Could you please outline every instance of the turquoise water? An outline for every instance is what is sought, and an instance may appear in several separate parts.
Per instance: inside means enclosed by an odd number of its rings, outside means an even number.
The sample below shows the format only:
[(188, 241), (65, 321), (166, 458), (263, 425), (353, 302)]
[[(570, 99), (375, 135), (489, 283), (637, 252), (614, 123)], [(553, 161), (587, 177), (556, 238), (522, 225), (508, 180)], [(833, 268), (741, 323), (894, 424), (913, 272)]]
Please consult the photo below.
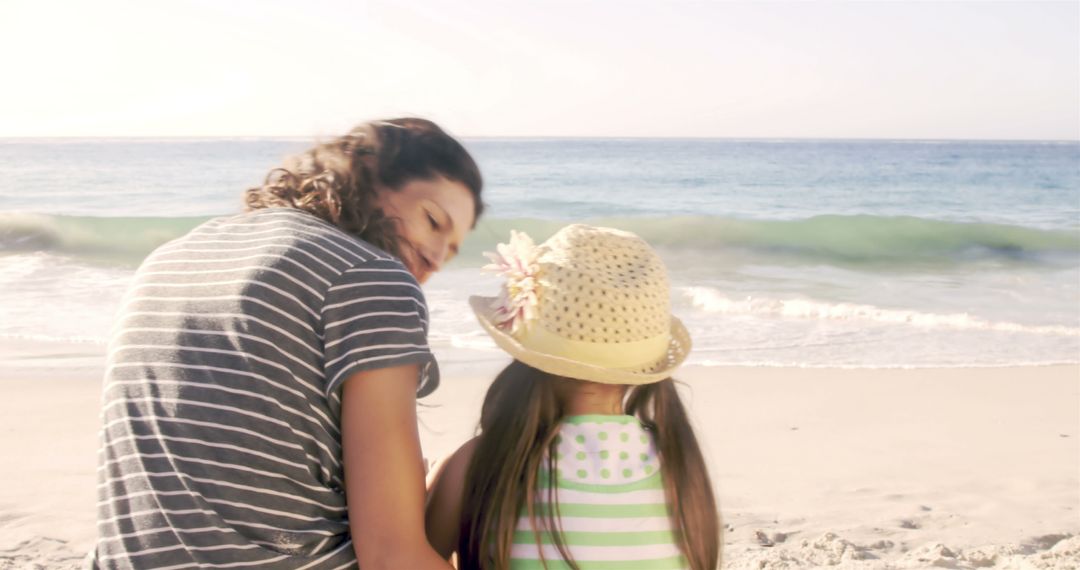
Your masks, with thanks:
[[(569, 221), (589, 221), (636, 231), (656, 246), (672, 271), (674, 307), (695, 334), (694, 362), (713, 364), (894, 367), (1080, 362), (1080, 143), (864, 141), (620, 140), (483, 139), (466, 141), (485, 173), (488, 214), (465, 244), (461, 258), (424, 287), (433, 308), (432, 343), (451, 360), (498, 356), (467, 313), (466, 296), (495, 291), (496, 281), (478, 275), (481, 254), (517, 228), (541, 240)], [(146, 253), (211, 216), (239, 211), (241, 191), (255, 184), (288, 153), (305, 149), (306, 140), (218, 140), (0, 140), (0, 336), (103, 342), (121, 293), (134, 267)]]

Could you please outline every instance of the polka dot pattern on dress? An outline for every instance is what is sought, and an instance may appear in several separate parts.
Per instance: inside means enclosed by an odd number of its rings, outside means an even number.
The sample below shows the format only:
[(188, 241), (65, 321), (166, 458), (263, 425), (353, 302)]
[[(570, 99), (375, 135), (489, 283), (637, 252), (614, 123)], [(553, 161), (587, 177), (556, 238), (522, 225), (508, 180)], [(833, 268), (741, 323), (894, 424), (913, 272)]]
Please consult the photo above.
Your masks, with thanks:
[(608, 485), (622, 485), (645, 479), (656, 473), (659, 468), (659, 461), (652, 435), (634, 417), (617, 415), (609, 416), (571, 416), (560, 425), (560, 436), (556, 438), (558, 466), (557, 474), (561, 480), (585, 484)]

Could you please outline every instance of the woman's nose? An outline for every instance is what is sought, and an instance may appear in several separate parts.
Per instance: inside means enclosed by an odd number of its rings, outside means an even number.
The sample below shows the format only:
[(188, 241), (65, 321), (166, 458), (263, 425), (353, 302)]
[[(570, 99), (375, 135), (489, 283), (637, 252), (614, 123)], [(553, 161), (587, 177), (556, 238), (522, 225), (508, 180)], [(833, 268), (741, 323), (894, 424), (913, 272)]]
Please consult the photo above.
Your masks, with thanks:
[(429, 246), (426, 256), (432, 267), (432, 271), (439, 271), (448, 258), (449, 252), (449, 243), (445, 240), (437, 240)]

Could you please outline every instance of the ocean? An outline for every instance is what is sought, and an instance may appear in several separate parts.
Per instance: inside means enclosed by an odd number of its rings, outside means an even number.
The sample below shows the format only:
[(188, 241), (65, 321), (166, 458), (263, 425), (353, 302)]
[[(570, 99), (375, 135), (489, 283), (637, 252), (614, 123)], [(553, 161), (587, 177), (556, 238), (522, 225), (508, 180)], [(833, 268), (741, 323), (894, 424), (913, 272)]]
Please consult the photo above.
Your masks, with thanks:
[[(674, 312), (687, 323), (696, 343), (689, 362), (704, 365), (885, 368), (1024, 365), (1080, 362), (1080, 142), (1012, 142), (616, 139), (466, 139), (485, 176), (487, 212), (458, 258), (424, 286), (432, 314), (430, 342), (442, 361), (450, 363), (502, 358), (468, 312), (467, 296), (495, 293), (498, 280), (481, 272), (482, 252), (507, 239), (511, 228), (525, 231), (539, 243), (567, 222), (582, 221), (634, 231), (654, 245), (670, 268)], [(240, 211), (242, 191), (255, 185), (288, 154), (306, 149), (307, 139), (0, 139), (0, 339), (105, 344), (122, 294), (141, 258), (158, 246), (211, 217)]]

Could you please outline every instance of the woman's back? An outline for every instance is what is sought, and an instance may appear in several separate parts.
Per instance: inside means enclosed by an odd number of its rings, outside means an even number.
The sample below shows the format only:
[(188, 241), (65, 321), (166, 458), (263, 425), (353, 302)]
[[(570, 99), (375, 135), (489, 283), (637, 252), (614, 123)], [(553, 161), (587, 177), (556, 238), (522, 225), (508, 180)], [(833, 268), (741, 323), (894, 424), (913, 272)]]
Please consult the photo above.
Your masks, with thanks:
[[(155, 251), (140, 267), (114, 332), (104, 386), (101, 467), (99, 471), (99, 539), (93, 556), (97, 567), (182, 567), (243, 563), (264, 568), (290, 568), (310, 563), (334, 567), (355, 561), (349, 533), (339, 426), (341, 378), (371, 359), (407, 360), (424, 351), (427, 310), (415, 281), (399, 261), (307, 213), (290, 208), (271, 208), (213, 220)], [(359, 334), (356, 321), (371, 321), (409, 333)]]

